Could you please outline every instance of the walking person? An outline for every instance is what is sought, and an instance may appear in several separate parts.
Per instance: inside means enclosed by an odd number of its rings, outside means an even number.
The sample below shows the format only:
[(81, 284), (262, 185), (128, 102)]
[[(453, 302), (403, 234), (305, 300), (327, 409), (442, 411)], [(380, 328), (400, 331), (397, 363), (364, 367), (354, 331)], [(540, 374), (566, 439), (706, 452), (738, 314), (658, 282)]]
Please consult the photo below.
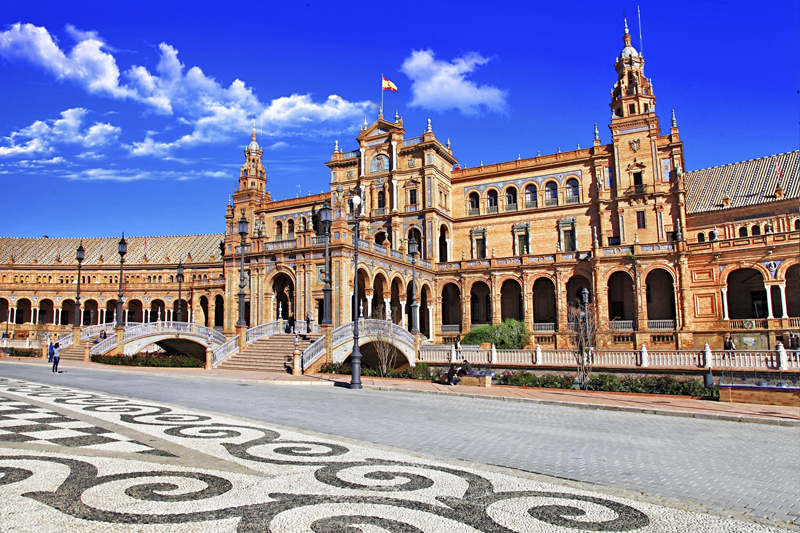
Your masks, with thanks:
[(58, 373), (58, 366), (60, 359), (61, 348), (59, 343), (55, 343), (54, 348), (53, 360), (52, 373)]
[(54, 345), (52, 341), (50, 341), (48, 348), (48, 363), (52, 363), (52, 362), (54, 355)]
[(307, 312), (305, 316), (306, 326), (307, 326), (306, 331), (307, 333), (311, 333), (310, 326), (310, 317), (308, 313)]

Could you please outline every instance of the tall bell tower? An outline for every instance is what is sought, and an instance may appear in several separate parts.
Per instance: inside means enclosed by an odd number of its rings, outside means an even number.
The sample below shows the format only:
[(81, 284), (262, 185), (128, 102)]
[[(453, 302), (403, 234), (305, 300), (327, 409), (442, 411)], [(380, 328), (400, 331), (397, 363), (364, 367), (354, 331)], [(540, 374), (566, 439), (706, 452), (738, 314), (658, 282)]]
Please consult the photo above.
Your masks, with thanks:
[(612, 109), (612, 122), (622, 118), (640, 117), (654, 111), (655, 101), (651, 82), (644, 74), (644, 59), (631, 44), (631, 36), (625, 19), (623, 36), (624, 46), (615, 65), (618, 77), (612, 91), (612, 101), (610, 105)]
[(245, 157), (245, 161), (241, 168), (239, 187), (239, 192), (244, 192), (250, 190), (255, 190), (263, 194), (265, 190), (267, 181), (265, 168), (262, 163), (262, 158), (263, 152), (256, 139), (257, 135), (256, 131), (255, 120), (254, 121), (251, 142), (244, 151)]

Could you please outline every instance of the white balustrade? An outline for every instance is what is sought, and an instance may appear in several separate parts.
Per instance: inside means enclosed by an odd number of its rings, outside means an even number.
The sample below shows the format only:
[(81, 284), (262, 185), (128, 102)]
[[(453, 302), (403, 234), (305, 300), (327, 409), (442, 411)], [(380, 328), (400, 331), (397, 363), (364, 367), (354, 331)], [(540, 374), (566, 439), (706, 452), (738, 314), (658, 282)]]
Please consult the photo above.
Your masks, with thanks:
[(432, 347), (425, 347), (427, 348), (420, 349), (418, 354), (417, 361), (424, 363), (431, 363), (448, 364), (450, 361), (451, 353), (451, 349), (444, 350)]
[(81, 333), (80, 338), (81, 341), (89, 340), (94, 337), (98, 336), (103, 331), (109, 332), (114, 329), (114, 323), (110, 322), (86, 327), (81, 329)]
[(260, 339), (281, 333), (280, 328), (281, 323), (277, 320), (272, 322), (264, 323), (247, 329), (246, 336), (246, 342), (248, 345)]
[(539, 333), (537, 332), (548, 333), (555, 332), (555, 323), (533, 323), (533, 331)]
[(734, 350), (736, 351), (713, 351), (711, 366), (715, 368), (737, 368), (760, 369), (779, 369), (779, 360), (777, 351), (766, 350), (752, 351)]
[(614, 331), (623, 330), (627, 330), (631, 331), (634, 329), (633, 324), (634, 324), (632, 320), (613, 320), (609, 322), (609, 328)]
[(41, 345), (40, 341), (36, 339), (33, 340), (29, 339), (0, 339), (0, 348), (6, 349), (10, 348), (15, 349), (20, 349), (31, 348), (40, 349)]
[(528, 350), (522, 349), (518, 350), (510, 349), (505, 349), (501, 350), (496, 350), (497, 357), (496, 364), (533, 364), (536, 358), (536, 354), (535, 350)]
[(655, 330), (674, 330), (676, 326), (675, 320), (648, 320), (648, 329)]
[(571, 350), (542, 350), (542, 360), (540, 364), (553, 366), (564, 365), (574, 366), (575, 363), (573, 355)]
[(101, 355), (106, 353), (116, 346), (116, 336), (111, 336), (100, 342), (96, 344), (90, 348), (90, 356), (95, 355)]
[(237, 353), (238, 351), (238, 342), (239, 336), (236, 335), (215, 349), (212, 354), (212, 365), (215, 367), (228, 357)]
[(74, 343), (74, 333), (70, 333), (66, 335), (57, 339), (54, 343), (58, 343), (61, 349), (65, 349), (71, 347)]
[(607, 366), (611, 367), (615, 366), (624, 367), (633, 367), (638, 365), (638, 352), (631, 350), (595, 350), (592, 355), (591, 364), (599, 366)]
[(308, 368), (317, 360), (326, 353), (324, 346), (325, 337), (320, 337), (305, 349), (301, 354), (301, 367), (303, 371)]

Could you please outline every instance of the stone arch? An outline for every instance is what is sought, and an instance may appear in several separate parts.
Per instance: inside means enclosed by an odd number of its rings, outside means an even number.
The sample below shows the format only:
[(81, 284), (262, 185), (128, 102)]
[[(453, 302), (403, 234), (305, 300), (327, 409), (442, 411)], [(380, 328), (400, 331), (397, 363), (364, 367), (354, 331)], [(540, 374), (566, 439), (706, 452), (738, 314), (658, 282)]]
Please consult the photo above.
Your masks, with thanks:
[(281, 220), (277, 220), (275, 223), (275, 240), (282, 240), (284, 236), (283, 228), (283, 224)]
[(667, 269), (660, 267), (654, 267), (649, 270), (645, 276), (645, 285), (648, 321), (663, 320), (675, 320), (677, 313), (675, 302), (675, 278), (672, 272)]
[[(190, 308), (189, 303), (185, 298), (181, 298), (181, 313), (180, 322), (190, 322), (191, 316), (191, 312)], [(178, 316), (178, 303), (179, 299), (175, 298), (172, 303), (172, 321), (179, 321)], [(248, 322), (249, 325), (249, 319)]]
[(555, 281), (550, 275), (541, 275), (533, 280), (533, 307), (534, 323), (553, 324), (557, 324), (556, 298)]
[(788, 267), (783, 274), (786, 281), (786, 310), (789, 317), (795, 318), (800, 317), (800, 263), (793, 261), (793, 264)]
[(351, 320), (355, 320), (359, 316), (362, 304), (364, 311), (364, 317), (368, 316), (368, 301), (366, 297), (366, 288), (371, 286), (370, 275), (365, 265), (359, 265), (357, 280), (358, 284), (358, 301), (355, 300), (355, 293), (352, 294), (351, 299)]
[(470, 315), (472, 324), (490, 324), (492, 321), (492, 305), (490, 284), (486, 281), (480, 280), (474, 280), (470, 285)]
[(387, 313), (384, 298), (390, 298), (390, 292), (389, 288), (388, 277), (382, 269), (376, 269), (373, 276), (372, 287), (373, 294), (372, 307), (372, 312), (370, 316), (374, 318), (383, 319), (387, 319)]
[(276, 269), (268, 279), (265, 284), (271, 292), (272, 296), (272, 303), (271, 316), (273, 321), (278, 319), (279, 315), (283, 320), (287, 320), (292, 316), (296, 314), (294, 309), (295, 301), (295, 281), (294, 276), (281, 267)]
[(116, 307), (117, 299), (110, 299), (105, 302), (105, 322), (108, 323), (115, 322)]
[(545, 192), (545, 206), (550, 206), (559, 205), (559, 185), (557, 181), (552, 178), (543, 184), (543, 188)]
[(81, 323), (82, 326), (95, 325), (99, 324), (100, 315), (99, 310), (99, 305), (97, 301), (93, 299), (87, 299), (82, 303), (83, 319)]
[(608, 306), (609, 312), (609, 321), (619, 320), (630, 321), (636, 320), (636, 309), (634, 291), (634, 283), (633, 278), (629, 272), (625, 270), (616, 270), (609, 275), (607, 279)]
[(14, 324), (29, 324), (32, 320), (32, 302), (27, 298), (18, 298), (15, 303), (16, 310), (14, 320)]
[(432, 294), (433, 294), (430, 284), (426, 281), (420, 283), (418, 280), (418, 291), (420, 307), (419, 315), (420, 321), (419, 328), (421, 333), (427, 337), (432, 339), (432, 324), (431, 324), (428, 310), (428, 306), (433, 304)]
[(157, 298), (150, 301), (149, 320), (150, 322), (154, 322), (160, 320), (164, 321), (167, 320), (166, 311), (166, 307), (164, 302), (161, 298)]
[(515, 184), (510, 184), (503, 190), (505, 203), (507, 210), (511, 206), (515, 207), (518, 203), (518, 196), (519, 192)]
[(199, 298), (199, 303), (202, 315), (201, 317), (200, 324), (205, 325), (203, 326), (209, 327), (209, 301), (208, 296), (204, 295)]
[(214, 298), (215, 306), (215, 311), (213, 319), (213, 327), (218, 328), (224, 328), (225, 310), (225, 301), (222, 295), (217, 294)]
[(402, 320), (402, 314), (403, 306), (401, 303), (401, 299), (405, 300), (405, 295), (402, 289), (404, 285), (404, 280), (398, 275), (394, 275), (390, 283), (390, 298), (391, 320), (396, 324), (401, 324)]
[(417, 243), (418, 252), (417, 257), (421, 259), (426, 259), (426, 248), (425, 244), (424, 233), (420, 227), (414, 224), (407, 230), (406, 235), (406, 247), (408, 252), (408, 244), (413, 236)]
[(472, 190), (467, 193), (467, 206), (470, 214), (476, 214), (480, 212), (480, 192), (476, 190)]
[(591, 279), (580, 273), (575, 273), (568, 279), (566, 286), (566, 292), (567, 304), (574, 307), (577, 305), (582, 304), (582, 291), (584, 287), (589, 290), (589, 303), (593, 302), (593, 291)]
[(438, 247), (438, 262), (449, 262), (449, 229), (446, 224), (441, 224), (439, 228)]
[(125, 302), (126, 314), (126, 323), (135, 322), (143, 322), (143, 303), (140, 299), (136, 298), (130, 298)]
[(500, 192), (497, 187), (492, 186), (492, 187), (487, 188), (485, 192), (486, 210), (487, 213), (497, 212), (498, 209)]
[(4, 298), (0, 298), (0, 323), (10, 321), (10, 308), (8, 299)]
[(534, 181), (525, 183), (524, 188), (523, 188), (525, 196), (525, 208), (534, 208), (538, 207), (538, 184)]
[(513, 278), (509, 278), (502, 282), (500, 286), (501, 300), (501, 320), (512, 319), (520, 321), (524, 321), (524, 313), (522, 287), (519, 281)]
[(725, 281), (727, 288), (728, 312), (730, 319), (767, 318), (767, 288), (764, 281), (769, 279), (769, 275), (765, 276), (763, 271), (754, 266), (737, 268), (727, 274)]
[(286, 222), (286, 239), (293, 239), (295, 234), (295, 222), (293, 218), (288, 218)]
[(460, 331), (462, 320), (462, 307), (461, 290), (457, 282), (448, 281), (441, 287), (441, 320), (442, 326), (459, 326), (458, 331)]
[[(41, 324), (53, 324), (55, 318), (54, 311), (55, 307), (53, 301), (49, 298), (45, 298), (39, 301), (39, 317), (38, 322)], [(6, 316), (5, 311), (1, 306), (0, 308), (0, 321), (5, 320)]]
[(740, 263), (726, 266), (720, 274), (720, 282), (724, 284), (729, 284), (728, 279), (731, 274), (737, 270), (748, 268), (756, 270), (761, 274), (764, 280), (770, 280), (772, 276), (768, 269), (760, 263), (756, 262), (742, 262)]

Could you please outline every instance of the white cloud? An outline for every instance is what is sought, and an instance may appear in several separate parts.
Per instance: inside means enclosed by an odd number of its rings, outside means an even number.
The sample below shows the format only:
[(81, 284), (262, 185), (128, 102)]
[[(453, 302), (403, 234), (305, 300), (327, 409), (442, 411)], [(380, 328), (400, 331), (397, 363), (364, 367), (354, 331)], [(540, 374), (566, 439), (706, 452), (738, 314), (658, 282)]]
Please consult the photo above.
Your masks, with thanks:
[[(350, 102), (334, 94), (323, 101), (314, 101), (310, 95), (296, 94), (262, 103), (243, 81), (236, 79), (226, 87), (197, 67), (186, 68), (179, 60), (177, 49), (165, 43), (159, 45), (159, 60), (152, 72), (142, 66), (133, 66), (121, 72), (113, 51), (96, 32), (79, 30), (67, 25), (66, 32), (77, 42), (71, 50), (62, 49), (46, 29), (29, 24), (16, 23), (0, 34), (0, 56), (7, 59), (32, 63), (58, 79), (74, 83), (90, 93), (116, 99), (140, 102), (149, 111), (160, 115), (173, 117), (176, 123), (192, 126), (191, 133), (173, 139), (157, 139), (155, 134), (148, 133), (144, 140), (126, 146), (132, 156), (166, 157), (175, 149), (225, 141), (248, 130), (251, 118), (260, 115), (266, 135), (298, 135), (309, 136), (350, 130), (353, 122), (377, 105), (368, 101)], [(97, 138), (103, 138), (108, 132), (97, 130)], [(35, 145), (15, 150), (38, 150)]]
[(267, 150), (279, 150), (290, 147), (291, 146), (290, 144), (283, 141), (279, 141), (265, 148)]
[(56, 151), (55, 144), (75, 144), (88, 148), (97, 148), (116, 142), (121, 131), (120, 128), (109, 124), (96, 122), (85, 128), (84, 123), (88, 110), (81, 108), (73, 108), (62, 112), (59, 119), (43, 121), (37, 121), (27, 127), (15, 132), (3, 139), (9, 145), (5, 146), (0, 145), (0, 156), (44, 155)]
[(126, 182), (142, 180), (174, 179), (184, 175), (181, 173), (162, 171), (153, 172), (135, 168), (129, 169), (103, 168), (95, 168), (93, 169), (86, 169), (65, 174), (64, 177), (71, 180), (92, 181), (109, 181)]
[(455, 59), (451, 62), (436, 60), (434, 52), (429, 50), (415, 50), (402, 64), (401, 69), (412, 81), (411, 89), (413, 98), (409, 106), (438, 111), (457, 109), (464, 114), (475, 116), (480, 114), (482, 108), (495, 112), (502, 113), (506, 108), (507, 91), (488, 85), (479, 85), (468, 79), (468, 75), (474, 72), (479, 67), (491, 61), (474, 52)]

